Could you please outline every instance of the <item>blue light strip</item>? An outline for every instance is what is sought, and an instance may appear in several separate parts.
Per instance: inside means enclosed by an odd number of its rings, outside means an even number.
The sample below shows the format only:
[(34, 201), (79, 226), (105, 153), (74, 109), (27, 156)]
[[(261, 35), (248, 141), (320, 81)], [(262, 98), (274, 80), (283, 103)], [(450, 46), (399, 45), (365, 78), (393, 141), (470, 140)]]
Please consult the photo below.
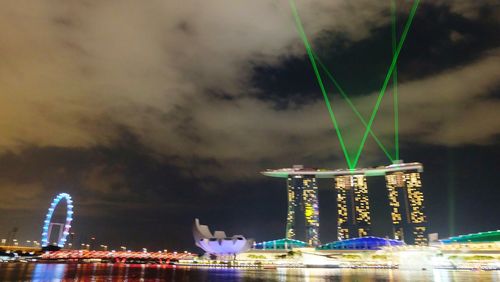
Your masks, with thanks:
[(63, 198), (66, 199), (67, 210), (65, 223), (63, 233), (57, 244), (57, 246), (62, 248), (65, 245), (67, 236), (69, 235), (69, 231), (71, 227), (71, 223), (73, 218), (73, 203), (72, 199), (70, 195), (66, 193), (59, 193), (53, 200), (49, 208), (45, 218), (44, 223), (42, 230), (42, 238), (41, 242), (43, 247), (49, 246), (49, 242), (48, 233), (51, 219), (56, 208), (59, 203)]
[(392, 239), (388, 239), (370, 236), (366, 236), (368, 237), (363, 237), (350, 239), (328, 243), (320, 246), (316, 249), (324, 250), (333, 249), (379, 249), (384, 246), (399, 246), (404, 245), (404, 242)]

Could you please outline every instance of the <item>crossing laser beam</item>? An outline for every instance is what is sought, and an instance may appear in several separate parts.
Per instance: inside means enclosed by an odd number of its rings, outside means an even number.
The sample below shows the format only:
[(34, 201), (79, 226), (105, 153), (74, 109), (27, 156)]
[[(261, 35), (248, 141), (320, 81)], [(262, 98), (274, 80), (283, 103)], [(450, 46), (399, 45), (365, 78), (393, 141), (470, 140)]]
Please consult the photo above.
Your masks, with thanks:
[[(326, 73), (328, 77), (333, 83), (343, 98), (347, 103), (358, 118), (365, 127), (365, 129), (368, 125), (363, 117), (352, 102), (351, 100), (337, 81), (333, 76), (326, 66), (320, 61), (317, 55), (316, 55), (313, 50), (313, 54), (315, 58), (315, 59), (323, 70)], [(370, 134), (381, 149), (391, 162), (395, 159), (391, 156), (386, 148), (372, 130), (370, 128)]]
[[(402, 35), (396, 46), (396, 28), (395, 5), (394, 1), (391, 9), (392, 13), (392, 37), (393, 57), (389, 68), (373, 109), (368, 124), (364, 119), (340, 86), (339, 84), (313, 51), (308, 40), (302, 25), (294, 0), (289, 0), (290, 4), (298, 32), (305, 46), (310, 61), (322, 93), (331, 119), (339, 139), (339, 142), (347, 162), (349, 168), (354, 169), (357, 165), (365, 144), (369, 133), (373, 137), (375, 141), (390, 160), (394, 160), (380, 141), (373, 132), (371, 128), (388, 85), (390, 79), (393, 79), (394, 98), (395, 154), (396, 159), (399, 159), (399, 127), (398, 108), (397, 85), (397, 62), (398, 58), (419, 4), (420, 0), (415, 0), (407, 20), (404, 27)], [(317, 66), (316, 61), (325, 72), (330, 79), (363, 124), (365, 128), (364, 134), (357, 151), (355, 158), (351, 159), (346, 147), (336, 118), (322, 79)]]
[(353, 167), (356, 167), (365, 144), (370, 130), (384, 95), (389, 81), (395, 68), (398, 58), (412, 22), (420, 1), (421, 0), (415, 0), (411, 9), (410, 14), (405, 24), (401, 38), (397, 47), (387, 74), (373, 110), (367, 127), (363, 135), (358, 151), (354, 160), (352, 163)]

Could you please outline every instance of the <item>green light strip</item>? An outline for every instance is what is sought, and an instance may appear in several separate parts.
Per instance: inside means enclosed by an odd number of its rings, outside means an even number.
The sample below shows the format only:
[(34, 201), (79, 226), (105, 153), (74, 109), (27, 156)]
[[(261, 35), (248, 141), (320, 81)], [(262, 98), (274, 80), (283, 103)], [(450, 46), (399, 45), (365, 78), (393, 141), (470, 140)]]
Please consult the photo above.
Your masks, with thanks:
[(356, 167), (365, 144), (370, 130), (386, 90), (389, 81), (396, 65), (397, 60), (410, 27), (414, 16), (416, 12), (420, 0), (415, 0), (406, 23), (400, 40), (390, 66), (383, 85), (378, 97), (367, 127), (363, 136), (362, 140), (355, 158), (353, 163), (353, 167)]
[[(313, 54), (315, 58), (315, 59), (323, 70), (334, 84), (342, 96), (346, 101), (352, 110), (365, 127), (366, 129), (368, 125), (365, 120), (347, 95), (328, 69), (319, 59), (317, 55), (316, 55), (313, 50)], [(394, 161), (394, 160), (385, 147), (381, 142), (374, 132), (370, 129), (370, 133), (373, 138), (378, 145), (389, 159), (389, 160)]]
[[(393, 96), (394, 118), (394, 136), (395, 156), (396, 160), (400, 160), (399, 147), (399, 121), (398, 88), (398, 83), (397, 81), (398, 77), (397, 64), (394, 69), (393, 76)], [(392, 0), (391, 10), (392, 14), (392, 50), (393, 58), (395, 53), (396, 49), (397, 34), (396, 33), (397, 17), (396, 10), (396, 0)]]
[(296, 8), (295, 1), (293, 0), (289, 0), (296, 23), (296, 27), (305, 46), (315, 74), (322, 93), (330, 116), (337, 134), (341, 148), (344, 154), (348, 167), (352, 169), (354, 167), (351, 162), (350, 157), (348, 153), (339, 127), (332, 108), (330, 103), (321, 77), (313, 55), (312, 50), (302, 26), (302, 24)]

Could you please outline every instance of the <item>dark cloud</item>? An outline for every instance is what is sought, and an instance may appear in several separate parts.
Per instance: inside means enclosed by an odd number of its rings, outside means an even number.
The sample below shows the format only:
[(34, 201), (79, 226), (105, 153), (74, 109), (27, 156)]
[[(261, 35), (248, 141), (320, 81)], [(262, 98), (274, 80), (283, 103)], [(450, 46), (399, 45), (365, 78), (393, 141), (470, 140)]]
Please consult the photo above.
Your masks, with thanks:
[[(424, 2), (416, 16), (409, 36), (400, 55), (398, 67), (400, 83), (430, 77), (460, 66), (467, 65), (484, 56), (484, 52), (500, 46), (500, 38), (496, 33), (499, 24), (492, 20), (489, 14), (477, 19), (471, 19), (452, 11), (449, 5), (432, 5)], [(324, 64), (329, 66), (330, 70), (350, 96), (366, 95), (379, 90), (383, 82), (392, 58), (391, 37), (391, 23), (387, 22), (385, 26), (375, 27), (370, 33), (370, 37), (355, 41), (339, 32), (323, 31), (314, 42), (316, 51)], [(300, 105), (323, 99), (319, 92), (308, 58), (305, 54), (301, 57), (288, 57), (279, 65), (258, 65), (254, 71), (253, 83), (259, 88), (258, 98), (273, 101), (279, 106)], [(398, 16), (398, 40), (408, 15), (401, 10)], [(332, 83), (327, 82), (328, 90), (333, 93), (339, 93)], [(326, 75), (322, 78), (328, 81)]]

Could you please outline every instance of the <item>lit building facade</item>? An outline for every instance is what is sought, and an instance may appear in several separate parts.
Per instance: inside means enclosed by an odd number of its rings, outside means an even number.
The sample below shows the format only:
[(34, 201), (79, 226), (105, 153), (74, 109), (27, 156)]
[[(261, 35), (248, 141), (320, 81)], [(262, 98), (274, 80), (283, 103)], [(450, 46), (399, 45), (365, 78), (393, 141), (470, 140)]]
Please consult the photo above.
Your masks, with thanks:
[(310, 175), (295, 175), (287, 177), (288, 207), (286, 229), (286, 239), (295, 239), (298, 234), (298, 225), (303, 225), (298, 222), (299, 217), (304, 219), (304, 228), (305, 236), (298, 236), (305, 238), (305, 242), (312, 246), (315, 246), (319, 244), (319, 213), (318, 192), (318, 188), (315, 177)]
[(368, 189), (365, 175), (343, 175), (335, 177), (335, 188), (337, 192), (337, 207), (338, 211), (337, 224), (337, 234), (338, 240), (344, 240), (352, 238), (369, 236), (371, 229), (370, 204), (369, 206)]
[(316, 248), (318, 250), (379, 250), (385, 247), (400, 246), (404, 246), (404, 242), (396, 240), (377, 237), (369, 236), (365, 236), (367, 237), (349, 239), (337, 241), (321, 245)]
[[(338, 240), (345, 240), (355, 238), (371, 236), (371, 216), (367, 182), (367, 177), (378, 176), (385, 176), (388, 193), (394, 232), (394, 239), (411, 244), (423, 245), (427, 244), (427, 221), (424, 212), (424, 200), (420, 175), (423, 170), (422, 164), (417, 162), (409, 163), (398, 162), (390, 165), (368, 168), (346, 169), (332, 169), (304, 168), (300, 166), (295, 166), (291, 168), (269, 169), (261, 173), (267, 176), (287, 179), (288, 205), (286, 227), (286, 238), (305, 240), (308, 245), (315, 246), (319, 245), (319, 221), (318, 188), (316, 182), (318, 178), (334, 179), (334, 186), (337, 193), (337, 207), (338, 211), (337, 226)], [(303, 233), (301, 227), (306, 227)]]
[(216, 231), (212, 233), (207, 225), (200, 225), (199, 219), (195, 219), (193, 226), (193, 237), (196, 245), (202, 249), (208, 254), (223, 258), (228, 256), (231, 257), (239, 253), (244, 252), (250, 249), (254, 243), (254, 239), (247, 239), (241, 235), (234, 235), (230, 237), (226, 236), (225, 231)]
[(254, 243), (253, 248), (253, 249), (262, 250), (291, 250), (294, 248), (300, 248), (311, 247), (305, 242), (301, 241), (292, 239), (288, 239), (284, 238), (285, 239), (281, 239), (261, 242), (258, 243)]
[(394, 238), (397, 240), (402, 240), (410, 244), (423, 245), (427, 245), (427, 220), (424, 211), (424, 198), (422, 190), (422, 185), (419, 171), (402, 171), (386, 174), (386, 185), (388, 192), (389, 202), (391, 209), (391, 217), (393, 225)]

